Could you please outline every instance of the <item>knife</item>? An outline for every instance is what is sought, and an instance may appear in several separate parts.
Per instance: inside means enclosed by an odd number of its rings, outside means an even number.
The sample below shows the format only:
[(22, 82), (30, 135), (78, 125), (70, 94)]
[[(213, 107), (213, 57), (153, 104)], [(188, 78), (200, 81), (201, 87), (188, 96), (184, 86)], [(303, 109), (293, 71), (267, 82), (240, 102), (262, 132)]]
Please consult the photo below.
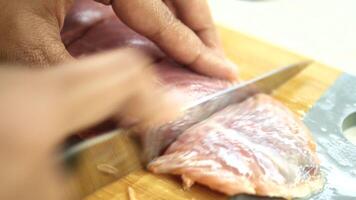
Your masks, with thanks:
[[(179, 135), (185, 130), (197, 123), (207, 118), (216, 112), (232, 104), (241, 102), (258, 93), (264, 93), (269, 94), (295, 76), (309, 65), (312, 61), (305, 61), (283, 67), (265, 74), (254, 79), (237, 84), (216, 93), (203, 98), (189, 105), (185, 108), (182, 117), (158, 127), (148, 130), (143, 141), (151, 141), (140, 145), (129, 135), (128, 131), (122, 130), (118, 130), (86, 140), (70, 147), (65, 150), (61, 158), (66, 165), (70, 167), (71, 177), (71, 181), (69, 191), (71, 197), (80, 198), (92, 193), (99, 188), (124, 176), (133, 171), (144, 168), (142, 160), (142, 153), (146, 162), (153, 159)], [(168, 135), (171, 139), (163, 139)]]

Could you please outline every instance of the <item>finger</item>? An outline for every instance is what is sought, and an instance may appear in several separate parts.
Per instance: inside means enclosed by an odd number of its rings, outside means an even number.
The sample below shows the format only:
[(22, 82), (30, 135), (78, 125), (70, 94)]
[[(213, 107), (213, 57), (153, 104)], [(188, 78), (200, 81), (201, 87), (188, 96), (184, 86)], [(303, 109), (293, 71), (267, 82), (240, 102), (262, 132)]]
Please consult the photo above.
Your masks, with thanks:
[(235, 79), (237, 74), (235, 65), (233, 65), (220, 56), (217, 55), (215, 51), (205, 46), (198, 36), (189, 28), (182, 23), (177, 19), (175, 17), (166, 5), (160, 0), (153, 0), (149, 1), (143, 0), (134, 0), (130, 1), (122, 0), (114, 0), (112, 3), (113, 8), (117, 15), (129, 26), (138, 32), (146, 36), (152, 40), (171, 57), (176, 60), (191, 67), (198, 72), (211, 76), (222, 78), (226, 78)]
[[(158, 90), (154, 88), (156, 88), (156, 84), (145, 84), (144, 89), (141, 94), (147, 98), (140, 98), (137, 94), (130, 99), (120, 111), (124, 113), (123, 118), (123, 124), (128, 126), (132, 125), (149, 126), (156, 126), (173, 119), (179, 115), (182, 114), (180, 109), (183, 107), (184, 98), (180, 95), (174, 92), (169, 92), (162, 89)], [(136, 105), (148, 104), (145, 102), (156, 102), (149, 105), (150, 106), (138, 106)], [(137, 112), (142, 113), (138, 119)], [(159, 112), (158, 114), (151, 114), (155, 112)], [(160, 114), (161, 111), (166, 114)], [(168, 109), (164, 111), (161, 109)], [(162, 93), (165, 94), (167, 95), (162, 95)], [(153, 81), (149, 81), (152, 83)]]
[(175, 8), (176, 8), (177, 14), (180, 20), (186, 25), (194, 31), (203, 42), (207, 46), (211, 48), (216, 48), (222, 52), (222, 49), (220, 43), (214, 23), (211, 14), (209, 7), (206, 0), (179, 0), (177, 1), (171, 1)]
[(170, 103), (170, 98), (161, 90), (155, 87), (154, 76), (153, 72), (146, 68), (152, 61), (130, 50), (121, 50), (113, 52), (79, 61), (59, 67), (45, 74), (46, 77), (50, 77), (57, 89), (56, 112), (57, 117), (55, 126), (62, 132), (70, 133), (89, 126), (102, 120), (118, 112), (129, 115), (144, 121), (160, 119), (160, 120), (169, 119), (175, 114), (175, 109)]

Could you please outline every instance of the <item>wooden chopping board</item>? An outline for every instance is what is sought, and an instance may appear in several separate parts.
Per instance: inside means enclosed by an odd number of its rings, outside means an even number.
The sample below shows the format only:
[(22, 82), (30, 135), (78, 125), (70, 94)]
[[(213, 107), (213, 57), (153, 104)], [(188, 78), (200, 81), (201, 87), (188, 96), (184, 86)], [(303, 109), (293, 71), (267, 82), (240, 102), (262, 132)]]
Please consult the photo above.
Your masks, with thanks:
[[(227, 200), (228, 197), (216, 192), (210, 190), (203, 186), (197, 185), (193, 186), (189, 191), (184, 191), (180, 179), (169, 175), (156, 175), (143, 170), (137, 158), (130, 156), (124, 156), (126, 160), (122, 161), (127, 164), (115, 165), (117, 169), (126, 173), (130, 171), (127, 175), (110, 184), (105, 186), (84, 199), (89, 200), (181, 200)], [(278, 67), (304, 60), (307, 58), (295, 54), (245, 35), (219, 26), (220, 33), (225, 51), (229, 58), (239, 65), (241, 79), (247, 80)], [(282, 102), (299, 116), (302, 118), (305, 113), (333, 83), (337, 79), (341, 73), (336, 70), (319, 63), (314, 63), (299, 75), (274, 92), (273, 96)], [(135, 151), (129, 141), (123, 142), (120, 148), (124, 151)], [(137, 199), (130, 199), (128, 193), (129, 186), (133, 190)], [(123, 151), (122, 155), (127, 155)]]

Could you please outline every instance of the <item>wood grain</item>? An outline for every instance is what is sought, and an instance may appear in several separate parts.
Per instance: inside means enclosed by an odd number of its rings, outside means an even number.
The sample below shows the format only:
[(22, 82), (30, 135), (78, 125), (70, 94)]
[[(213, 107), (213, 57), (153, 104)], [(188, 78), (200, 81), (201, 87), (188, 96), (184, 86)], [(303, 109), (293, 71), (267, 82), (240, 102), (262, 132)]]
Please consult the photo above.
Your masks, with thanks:
[[(165, 176), (152, 174), (140, 169), (133, 172), (111, 184), (104, 187), (86, 198), (86, 200), (124, 200), (129, 199), (128, 194), (128, 187), (131, 187), (136, 193), (137, 200), (219, 200), (228, 199), (228, 197), (212, 191), (202, 186), (196, 185), (188, 191), (184, 191), (182, 187), (181, 182), (178, 178), (171, 176)], [(273, 69), (279, 67), (308, 59), (295, 54), (245, 35), (230, 30), (222, 27), (218, 27), (220, 32), (224, 48), (229, 58), (239, 65), (240, 75), (243, 80), (246, 80)], [(302, 117), (304, 114), (338, 77), (341, 72), (316, 62), (309, 67), (309, 68), (274, 92), (273, 96), (281, 101), (299, 116)]]

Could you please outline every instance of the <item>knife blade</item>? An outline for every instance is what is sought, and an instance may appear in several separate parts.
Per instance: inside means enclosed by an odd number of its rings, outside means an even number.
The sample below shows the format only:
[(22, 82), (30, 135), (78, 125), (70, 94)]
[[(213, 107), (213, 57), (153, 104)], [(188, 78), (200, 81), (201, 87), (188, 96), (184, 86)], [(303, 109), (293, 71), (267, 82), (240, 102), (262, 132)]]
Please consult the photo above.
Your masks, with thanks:
[[(126, 175), (135, 170), (144, 168), (141, 161), (142, 152), (147, 162), (158, 156), (159, 152), (172, 142), (180, 134), (185, 130), (197, 123), (207, 118), (216, 112), (232, 104), (241, 102), (258, 93), (264, 93), (269, 94), (283, 84), (295, 76), (309, 65), (312, 61), (305, 61), (290, 65), (274, 70), (256, 78), (232, 86), (226, 89), (201, 99), (187, 106), (184, 110), (184, 114), (176, 120), (150, 130), (145, 135), (157, 143), (143, 144), (143, 150), (149, 150), (143, 152), (140, 146), (137, 142), (127, 135), (128, 132), (123, 130), (116, 130), (110, 133), (98, 136), (67, 148), (62, 156), (62, 160), (70, 167), (72, 174), (72, 182), (69, 189), (70, 196), (81, 198), (93, 192), (99, 188)], [(176, 136), (169, 140), (165, 140), (161, 137), (168, 133)]]

